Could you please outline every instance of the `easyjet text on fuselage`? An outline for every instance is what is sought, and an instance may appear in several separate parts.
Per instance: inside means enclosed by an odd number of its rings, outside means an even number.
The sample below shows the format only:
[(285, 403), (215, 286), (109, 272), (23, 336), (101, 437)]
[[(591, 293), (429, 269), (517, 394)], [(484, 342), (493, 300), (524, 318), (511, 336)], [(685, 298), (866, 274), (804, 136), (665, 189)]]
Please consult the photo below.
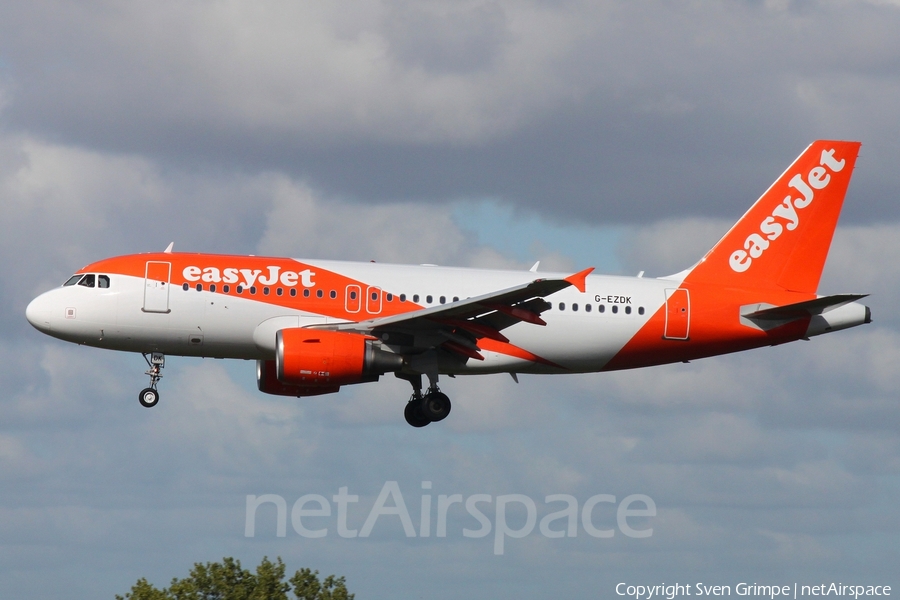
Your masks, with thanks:
[(194, 282), (219, 283), (239, 284), (245, 287), (250, 287), (257, 283), (267, 286), (280, 284), (286, 287), (293, 287), (300, 283), (303, 287), (310, 288), (316, 285), (312, 278), (317, 274), (309, 269), (301, 271), (286, 270), (282, 272), (280, 266), (267, 266), (265, 272), (261, 269), (248, 269), (207, 267), (189, 266), (183, 269), (182, 274), (186, 281)]

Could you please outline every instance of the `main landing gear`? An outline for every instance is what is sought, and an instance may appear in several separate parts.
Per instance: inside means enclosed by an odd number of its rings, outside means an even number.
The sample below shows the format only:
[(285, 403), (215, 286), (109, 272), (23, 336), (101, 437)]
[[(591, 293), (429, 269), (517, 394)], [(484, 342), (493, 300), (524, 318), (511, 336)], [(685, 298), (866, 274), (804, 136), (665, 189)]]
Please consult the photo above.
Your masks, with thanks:
[(404, 414), (407, 423), (414, 427), (423, 427), (432, 422), (441, 421), (449, 415), (451, 408), (451, 400), (436, 387), (429, 389), (425, 395), (414, 393), (405, 407)]
[(165, 367), (165, 357), (162, 353), (152, 352), (149, 358), (146, 352), (142, 354), (149, 367), (145, 374), (150, 376), (150, 386), (142, 390), (139, 394), (139, 401), (141, 405), (147, 408), (152, 408), (159, 402), (159, 394), (156, 388), (159, 380), (162, 378), (161, 370)]
[(429, 378), (431, 385), (423, 396), (421, 388), (421, 375), (402, 376), (412, 384), (414, 391), (404, 410), (404, 416), (408, 424), (417, 428), (423, 427), (433, 422), (441, 421), (449, 415), (451, 408), (450, 398), (438, 389), (436, 378)]

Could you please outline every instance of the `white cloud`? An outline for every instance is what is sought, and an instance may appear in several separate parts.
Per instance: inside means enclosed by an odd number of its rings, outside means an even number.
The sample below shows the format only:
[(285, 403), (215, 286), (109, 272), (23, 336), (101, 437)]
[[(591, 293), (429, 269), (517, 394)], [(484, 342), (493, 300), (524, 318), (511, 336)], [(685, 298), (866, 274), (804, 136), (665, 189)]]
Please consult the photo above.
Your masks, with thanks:
[[(54, 81), (67, 84), (67, 103), (84, 115), (107, 118), (131, 129), (140, 122), (273, 134), (285, 132), (324, 144), (335, 138), (479, 143), (503, 135), (545, 115), (598, 94), (615, 101), (631, 98), (639, 109), (672, 114), (691, 112), (709, 97), (734, 99), (729, 84), (782, 95), (775, 103), (806, 108), (811, 95), (802, 93), (793, 99), (797, 71), (816, 76), (841, 73), (849, 63), (861, 71), (895, 55), (888, 33), (897, 15), (891, 7), (856, 10), (838, 3), (820, 3), (818, 10), (768, 10), (747, 4), (708, 7), (582, 2), (555, 4), (500, 1), (433, 2), (374, 1), (319, 5), (271, 0), (251, 3), (132, 3), (114, 8), (101, 2), (63, 6), (40, 2), (8, 12), (8, 44), (26, 58), (18, 62), (19, 97), (48, 104), (33, 93), (48, 93), (52, 79), (40, 71), (68, 49), (68, 72), (51, 74)], [(39, 45), (20, 32), (39, 25), (50, 42)], [(697, 94), (697, 81), (722, 80), (714, 93)], [(761, 63), (776, 70), (773, 78), (758, 74)]]
[(265, 254), (407, 263), (437, 263), (448, 265), (487, 267), (522, 267), (498, 252), (475, 242), (473, 237), (462, 232), (452, 219), (452, 209), (448, 206), (421, 205), (409, 202), (372, 206), (324, 198), (303, 182), (296, 182), (282, 175), (273, 175), (267, 180), (273, 199), (266, 220), (266, 228), (258, 246), (258, 253)]

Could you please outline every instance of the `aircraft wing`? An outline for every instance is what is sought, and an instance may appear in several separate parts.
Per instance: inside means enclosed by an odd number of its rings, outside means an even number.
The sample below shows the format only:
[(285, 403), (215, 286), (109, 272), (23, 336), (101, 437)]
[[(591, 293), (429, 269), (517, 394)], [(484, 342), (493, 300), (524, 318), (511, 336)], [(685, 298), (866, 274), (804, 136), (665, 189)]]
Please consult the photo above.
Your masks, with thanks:
[(481, 338), (487, 338), (505, 343), (509, 341), (500, 331), (521, 321), (541, 326), (547, 324), (539, 315), (551, 306), (544, 298), (570, 286), (574, 286), (583, 291), (586, 277), (594, 268), (590, 268), (563, 279), (536, 279), (531, 282), (476, 297), (396, 315), (374, 318), (357, 322), (337, 323), (315, 326), (315, 328), (369, 334), (410, 349), (424, 349), (439, 347), (463, 356), (482, 360), (476, 341)]

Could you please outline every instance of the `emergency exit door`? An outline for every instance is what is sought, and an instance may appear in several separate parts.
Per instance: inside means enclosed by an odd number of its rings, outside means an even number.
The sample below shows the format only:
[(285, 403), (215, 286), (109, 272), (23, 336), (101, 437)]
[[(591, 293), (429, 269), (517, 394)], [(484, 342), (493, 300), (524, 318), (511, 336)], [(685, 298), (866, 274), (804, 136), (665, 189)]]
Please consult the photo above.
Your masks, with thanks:
[(680, 288), (676, 289), (666, 289), (666, 318), (664, 339), (681, 340), (688, 340), (690, 321), (690, 303), (689, 292), (685, 289)]

